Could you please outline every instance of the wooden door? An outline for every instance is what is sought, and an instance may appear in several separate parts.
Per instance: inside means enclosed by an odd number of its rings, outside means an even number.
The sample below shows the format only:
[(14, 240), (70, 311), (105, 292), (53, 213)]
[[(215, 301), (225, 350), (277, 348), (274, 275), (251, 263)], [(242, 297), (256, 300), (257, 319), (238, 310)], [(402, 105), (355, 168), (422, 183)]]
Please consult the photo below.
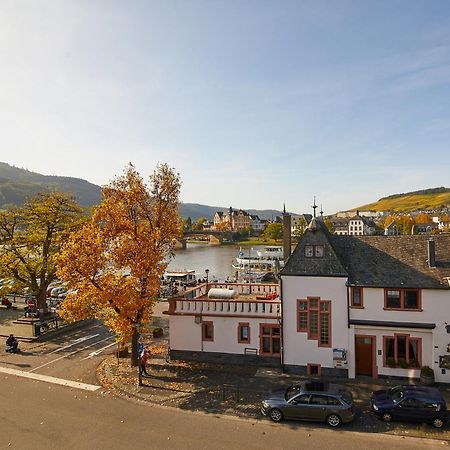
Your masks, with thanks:
[(373, 376), (373, 347), (372, 337), (362, 336), (355, 336), (355, 349), (356, 371), (356, 375), (364, 375)]

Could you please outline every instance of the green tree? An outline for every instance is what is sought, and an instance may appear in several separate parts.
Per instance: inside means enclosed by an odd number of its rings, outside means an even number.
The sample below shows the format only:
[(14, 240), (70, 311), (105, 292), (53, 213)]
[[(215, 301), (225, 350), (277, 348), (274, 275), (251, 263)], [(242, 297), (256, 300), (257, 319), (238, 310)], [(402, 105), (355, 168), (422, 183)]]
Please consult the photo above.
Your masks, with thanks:
[(334, 225), (332, 221), (328, 219), (326, 219), (325, 218), (324, 223), (328, 230), (331, 234), (334, 234), (335, 230), (335, 229)]
[(195, 231), (203, 231), (204, 227), (204, 223), (208, 220), (204, 217), (198, 218), (196, 222), (192, 224), (192, 230)]
[(307, 227), (307, 223), (304, 217), (300, 217), (297, 221), (294, 230), (293, 235), (298, 238), (300, 238), (304, 233)]
[(397, 228), (400, 235), (407, 235), (411, 234), (412, 228), (414, 224), (414, 220), (408, 215), (403, 215), (396, 217)]
[(28, 287), (37, 300), (37, 309), (46, 311), (46, 294), (49, 284), (56, 279), (56, 258), (60, 251), (61, 245), (70, 233), (81, 226), (83, 219), (82, 210), (71, 196), (60, 193), (43, 193), (30, 200), (22, 207), (0, 212), (0, 271), (2, 276), (14, 280), (13, 289)]
[(266, 226), (266, 227), (263, 233), (263, 234), (266, 239), (281, 240), (283, 237), (283, 225), (280, 223), (271, 223)]

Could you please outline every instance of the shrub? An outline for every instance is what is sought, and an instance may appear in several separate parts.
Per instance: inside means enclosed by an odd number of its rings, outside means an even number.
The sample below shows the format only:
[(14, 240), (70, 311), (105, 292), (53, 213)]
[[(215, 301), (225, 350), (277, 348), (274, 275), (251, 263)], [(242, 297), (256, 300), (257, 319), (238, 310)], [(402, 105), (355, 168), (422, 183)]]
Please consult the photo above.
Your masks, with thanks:
[(163, 336), (163, 329), (159, 327), (157, 328), (155, 328), (152, 333), (153, 334), (153, 338), (158, 338)]

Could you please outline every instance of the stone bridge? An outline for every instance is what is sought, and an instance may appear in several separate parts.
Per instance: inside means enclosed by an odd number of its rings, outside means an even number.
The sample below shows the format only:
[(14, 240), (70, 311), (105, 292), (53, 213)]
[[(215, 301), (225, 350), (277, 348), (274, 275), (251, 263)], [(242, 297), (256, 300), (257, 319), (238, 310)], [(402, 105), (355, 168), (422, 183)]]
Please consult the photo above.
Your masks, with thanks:
[(233, 237), (234, 233), (231, 231), (220, 231), (207, 230), (203, 231), (188, 231), (184, 232), (183, 238), (178, 240), (177, 248), (186, 248), (186, 241), (189, 237), (200, 236), (204, 236), (208, 237), (209, 245), (220, 245), (224, 240), (233, 241)]

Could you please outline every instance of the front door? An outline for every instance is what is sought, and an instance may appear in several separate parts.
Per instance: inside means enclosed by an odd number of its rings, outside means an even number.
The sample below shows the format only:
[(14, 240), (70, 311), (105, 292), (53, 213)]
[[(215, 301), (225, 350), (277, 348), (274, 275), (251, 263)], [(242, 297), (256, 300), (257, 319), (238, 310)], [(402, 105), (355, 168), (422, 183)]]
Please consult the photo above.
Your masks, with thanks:
[(355, 349), (356, 371), (356, 375), (362, 375), (373, 376), (373, 358), (372, 337), (362, 336), (355, 336)]

